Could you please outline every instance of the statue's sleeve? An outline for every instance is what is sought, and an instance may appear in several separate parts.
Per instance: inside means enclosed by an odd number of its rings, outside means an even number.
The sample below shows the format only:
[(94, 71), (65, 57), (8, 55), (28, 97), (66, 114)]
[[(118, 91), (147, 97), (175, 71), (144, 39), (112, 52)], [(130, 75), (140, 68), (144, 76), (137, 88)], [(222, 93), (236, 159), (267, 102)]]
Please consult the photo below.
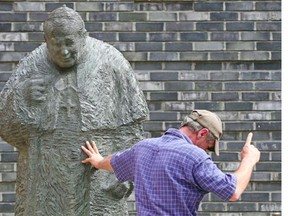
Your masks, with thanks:
[(116, 105), (118, 105), (117, 109), (122, 115), (123, 119), (128, 119), (127, 123), (138, 121), (143, 121), (148, 114), (148, 110), (146, 100), (144, 95), (141, 89), (135, 73), (130, 64), (118, 50), (113, 59), (113, 70), (115, 74), (116, 78), (115, 80), (116, 84), (116, 88), (119, 93), (119, 98), (121, 102)]
[[(27, 139), (27, 125), (24, 125), (21, 121), (21, 115), (25, 112), (25, 108), (23, 96), (24, 92), (25, 80), (19, 73), (20, 72), (16, 70), (10, 77), (2, 90), (0, 94), (0, 134), (1, 138), (10, 144), (16, 146), (16, 147), (25, 143)], [(26, 75), (21, 75), (24, 76)]]

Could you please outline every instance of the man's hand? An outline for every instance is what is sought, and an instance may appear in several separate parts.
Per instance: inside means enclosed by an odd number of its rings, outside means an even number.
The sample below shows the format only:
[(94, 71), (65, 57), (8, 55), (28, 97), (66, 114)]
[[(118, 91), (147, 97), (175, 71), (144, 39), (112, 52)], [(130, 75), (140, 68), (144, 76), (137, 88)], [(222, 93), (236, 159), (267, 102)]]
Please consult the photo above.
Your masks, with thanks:
[(91, 143), (88, 141), (86, 141), (86, 148), (85, 146), (81, 146), (82, 149), (87, 155), (89, 157), (82, 161), (82, 163), (89, 163), (97, 169), (101, 168), (100, 167), (100, 163), (103, 159), (103, 158), (99, 152), (97, 147), (96, 146), (95, 142), (93, 140)]
[(253, 145), (251, 145), (251, 141), (254, 133), (250, 132), (247, 137), (246, 141), (243, 147), (241, 152), (241, 156), (242, 160), (249, 160), (254, 166), (260, 159), (260, 151)]

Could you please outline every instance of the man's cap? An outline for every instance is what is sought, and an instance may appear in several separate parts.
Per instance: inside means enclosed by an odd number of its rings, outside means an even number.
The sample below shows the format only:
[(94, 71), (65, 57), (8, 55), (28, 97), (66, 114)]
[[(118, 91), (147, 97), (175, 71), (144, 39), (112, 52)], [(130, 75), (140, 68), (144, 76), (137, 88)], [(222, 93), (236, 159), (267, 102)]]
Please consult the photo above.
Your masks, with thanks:
[(215, 142), (214, 151), (217, 156), (219, 156), (219, 141), (222, 135), (222, 124), (221, 120), (216, 114), (211, 112), (207, 110), (194, 110), (187, 116), (186, 116), (181, 124), (181, 126), (184, 126), (188, 124), (189, 122), (194, 121), (198, 122), (202, 127), (206, 128), (211, 132), (215, 139)]

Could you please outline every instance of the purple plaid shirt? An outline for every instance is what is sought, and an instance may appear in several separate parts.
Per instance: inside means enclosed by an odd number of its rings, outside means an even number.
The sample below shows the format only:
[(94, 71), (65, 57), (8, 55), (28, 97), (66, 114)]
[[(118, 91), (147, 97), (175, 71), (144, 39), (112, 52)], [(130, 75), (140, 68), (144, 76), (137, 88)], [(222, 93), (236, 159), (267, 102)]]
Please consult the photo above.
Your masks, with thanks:
[(193, 144), (188, 137), (183, 134), (180, 130), (174, 129), (169, 129), (164, 135), (158, 138), (152, 138), (141, 141), (131, 148), (113, 155), (111, 160), (111, 164), (117, 177), (121, 181), (133, 181), (135, 185), (135, 193), (137, 210), (138, 216), (153, 216), (157, 215), (166, 216), (186, 216), (197, 215), (197, 210), (201, 200), (206, 193), (211, 192), (215, 194), (220, 198), (224, 200), (229, 200), (236, 188), (236, 179), (234, 175), (230, 174), (225, 174), (220, 170), (217, 167), (206, 152)]

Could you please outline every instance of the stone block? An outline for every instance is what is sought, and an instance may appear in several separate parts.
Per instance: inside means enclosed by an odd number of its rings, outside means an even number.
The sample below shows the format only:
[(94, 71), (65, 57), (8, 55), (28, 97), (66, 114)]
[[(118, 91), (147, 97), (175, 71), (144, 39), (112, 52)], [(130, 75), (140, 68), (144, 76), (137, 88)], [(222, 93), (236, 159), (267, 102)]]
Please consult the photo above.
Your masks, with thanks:
[(169, 11), (188, 11), (193, 10), (193, 2), (175, 2), (171, 3), (167, 3), (166, 6), (166, 10)]
[(149, 12), (148, 19), (150, 21), (163, 21), (161, 22), (170, 21), (177, 21), (177, 13), (175, 12), (165, 12), (161, 11), (159, 12)]
[(205, 109), (209, 110), (213, 112), (213, 111), (222, 110), (224, 109), (224, 103), (222, 102), (216, 102), (210, 101), (212, 102), (195, 102), (194, 107), (196, 109)]
[(164, 6), (166, 6), (161, 2), (159, 3), (155, 1), (153, 2), (149, 2), (145, 1), (141, 2), (141, 0), (140, 1), (140, 2), (136, 4), (135, 5), (135, 9), (139, 11), (160, 11), (164, 10)]
[(115, 12), (107, 12), (103, 13), (95, 12), (91, 12), (90, 11), (88, 20), (91, 21), (101, 22), (102, 21), (116, 21), (117, 19), (117, 13)]
[(175, 70), (179, 71), (184, 70), (191, 70), (192, 66), (192, 63), (190, 62), (166, 62), (164, 63), (163, 63), (165, 71), (166, 70)]
[(248, 72), (241, 72), (240, 75), (240, 79), (243, 80), (256, 80), (258, 81), (271, 80), (270, 73), (265, 71), (252, 71)]
[(253, 92), (249, 93), (242, 93), (242, 100), (245, 101), (256, 101), (260, 100), (261, 102), (261, 100), (268, 101), (269, 99), (269, 93), (267, 92)]
[[(208, 59), (208, 52), (200, 52), (194, 51), (196, 52), (181, 52), (180, 55), (180, 60), (185, 61), (207, 61)], [(200, 63), (197, 64), (197, 69), (200, 70), (201, 70), (202, 67), (206, 67), (204, 66)]]
[(6, 11), (12, 11), (13, 7), (13, 6), (12, 2), (2, 2), (0, 5), (0, 10), (1, 12)]
[(178, 93), (172, 92), (156, 93), (158, 92), (154, 93), (152, 93), (154, 92), (150, 93), (150, 97), (149, 100), (164, 101), (171, 101), (169, 100), (176, 101), (178, 98)]
[(111, 22), (109, 23), (105, 23), (104, 28), (105, 31), (113, 31), (120, 32), (122, 31), (127, 32), (132, 31), (133, 27), (133, 24), (129, 22), (119, 22), (113, 23), (115, 22), (111, 23)]
[(257, 42), (256, 45), (256, 49), (260, 51), (281, 51), (281, 42), (273, 42), (267, 41), (269, 42), (265, 41), (266, 42), (262, 41), (264, 42)]
[(240, 40), (239, 35), (239, 33), (237, 32), (212, 32), (211, 35), (211, 40), (222, 41), (236, 41)]
[(180, 40), (183, 41), (206, 41), (208, 38), (208, 33), (206, 32), (197, 32), (193, 33), (189, 32), (191, 33), (180, 33)]
[[(57, 1), (53, 2), (52, 0), (52, 3), (48, 2), (49, 3), (45, 3), (45, 11), (52, 11), (64, 5), (63, 4), (63, 3), (58, 2), (60, 1), (55, 2)], [(74, 9), (74, 5), (73, 3), (65, 2), (65, 5), (70, 8)], [(46, 1), (48, 0), (44, 0)]]
[(224, 42), (215, 42), (209, 41), (207, 42), (196, 42), (192, 43), (194, 44), (194, 49), (195, 51), (197, 50), (201, 50), (199, 51), (203, 50), (207, 51), (214, 50), (212, 51), (217, 50), (224, 50)]
[(15, 204), (11, 203), (0, 203), (0, 212), (10, 213), (14, 212)]
[(2, 201), (7, 202), (15, 202), (15, 197), (16, 199), (15, 193), (11, 193), (7, 192), (9, 193), (2, 193)]
[(1, 13), (0, 20), (0, 22), (16, 22), (27, 21), (27, 14), (25, 13), (18, 12), (20, 13)]
[(161, 70), (162, 68), (162, 63), (160, 62), (136, 62), (135, 61), (134, 66), (135, 64), (134, 69), (139, 70)]
[(166, 25), (166, 31), (191, 31), (195, 30), (194, 23), (192, 22), (167, 22)]
[(195, 21), (210, 20), (210, 12), (192, 12), (194, 13), (188, 12), (180, 12), (179, 15), (179, 20), (182, 21)]
[(248, 203), (250, 202), (243, 203), (243, 201), (240, 205), (240, 203), (227, 203), (227, 209), (229, 212), (242, 211), (240, 212), (256, 211), (258, 210), (257, 205), (256, 203)]
[(102, 31), (103, 29), (103, 23), (95, 22), (86, 22), (85, 25), (86, 30), (89, 32), (98, 31)]
[(227, 22), (226, 25), (226, 30), (231, 31), (253, 31), (254, 29), (254, 22)]
[(138, 51), (159, 51), (163, 50), (163, 43), (159, 42), (136, 42), (135, 45), (135, 50)]
[(239, 100), (239, 96), (240, 97), (238, 93), (239, 92), (225, 92), (221, 93), (211, 93), (211, 99), (215, 101), (235, 101)]
[(120, 12), (129, 11), (133, 11), (134, 9), (134, 4), (131, 2), (106, 2), (105, 5), (105, 11), (122, 11)]
[(274, 102), (268, 101), (262, 101), (260, 102), (255, 102), (254, 105), (255, 109), (258, 110), (273, 110), (273, 111), (277, 110), (281, 110), (281, 102), (279, 101)]
[(76, 5), (76, 11), (89, 11), (98, 12), (96, 11), (100, 12), (103, 12), (104, 10), (104, 3), (100, 2), (77, 2)]
[(142, 12), (134, 13), (126, 12), (124, 13), (120, 13), (119, 16), (119, 21), (135, 22), (136, 21), (146, 21), (147, 19), (147, 13), (140, 13)]
[(146, 61), (148, 59), (147, 54), (148, 53), (142, 52), (123, 52), (123, 54), (128, 61)]
[(213, 21), (221, 21), (219, 20), (223, 21), (238, 20), (239, 16), (237, 12), (211, 12), (210, 15), (210, 20)]
[(13, 31), (27, 32), (31, 32), (35, 31), (35, 32), (39, 31), (43, 31), (43, 23), (39, 22), (26, 22), (24, 23), (20, 22), (16, 22), (18, 23), (13, 23)]
[(154, 121), (176, 121), (178, 120), (177, 118), (177, 114), (178, 116), (177, 112), (150, 112), (149, 115), (150, 116), (149, 120)]
[(151, 53), (150, 54), (148, 60), (155, 61), (174, 61), (179, 60), (179, 56), (178, 53), (172, 52), (153, 52)]
[(174, 81), (176, 82), (170, 81), (164, 83), (164, 89), (167, 91), (189, 91), (193, 89), (194, 87), (193, 83), (192, 82), (188, 82), (182, 81), (184, 82), (180, 82)]
[(151, 122), (147, 123), (149, 122), (145, 123), (144, 121), (143, 126), (144, 130), (151, 131), (161, 131), (163, 130), (163, 126), (162, 122)]
[(272, 182), (266, 181), (268, 182), (261, 182), (253, 183), (254, 187), (254, 190), (259, 191), (268, 191), (270, 192), (275, 191), (279, 191), (277, 192), (281, 191), (281, 184), (278, 182)]
[(196, 23), (196, 30), (199, 31), (223, 31), (224, 29), (224, 23), (219, 22), (207, 23), (203, 22), (200, 22)]
[(274, 22), (264, 21), (262, 22), (257, 22), (256, 25), (256, 30), (261, 31), (281, 31), (281, 23), (279, 22)]
[(134, 32), (132, 33), (119, 33), (119, 41), (136, 41), (134, 42), (141, 41), (145, 41), (146, 39), (146, 34), (144, 33), (140, 33)]
[(31, 42), (33, 43), (15, 43), (14, 46), (14, 50), (17, 52), (31, 52), (39, 46), (42, 44), (37, 42), (35, 43)]
[(221, 2), (195, 2), (194, 7), (195, 11), (222, 11), (224, 10), (223, 3)]
[(221, 70), (222, 66), (222, 64), (220, 63), (215, 62), (217, 63), (202, 62), (204, 63), (196, 63), (195, 66), (195, 70), (209, 70), (213, 71), (217, 70)]
[(107, 42), (113, 42), (117, 41), (117, 39), (118, 33), (114, 32), (109, 32), (99, 31), (101, 32), (90, 33), (89, 36), (93, 37), (99, 40), (101, 40)]
[(142, 31), (146, 32), (153, 31), (153, 32), (158, 31), (163, 31), (164, 29), (164, 23), (158, 22), (154, 23), (150, 22), (146, 23), (140, 22), (142, 23), (136, 23), (136, 32), (142, 32)]
[(222, 89), (222, 83), (220, 82), (206, 82), (200, 81), (195, 83), (195, 90), (208, 91), (221, 91)]
[(269, 131), (276, 130), (281, 130), (281, 123), (279, 122), (260, 122), (256, 123), (256, 126), (257, 130), (271, 130)]
[(277, 60), (278, 61), (270, 62), (255, 62), (254, 65), (255, 70), (281, 70), (281, 62)]
[(183, 92), (179, 94), (179, 100), (188, 101), (198, 101), (209, 100), (209, 93), (205, 92), (195, 92), (191, 91), (193, 92)]
[(254, 6), (253, 2), (245, 1), (247, 2), (225, 2), (225, 9), (228, 11), (250, 11), (254, 10)]
[(48, 13), (46, 12), (31, 12), (29, 13), (29, 17), (28, 21), (38, 21), (43, 22), (47, 19), (48, 15)]
[(12, 27), (12, 24), (10, 23), (0, 23), (0, 28), (2, 32), (10, 32)]
[(221, 71), (217, 72), (211, 72), (211, 76), (210, 74), (211, 80), (223, 80), (221, 81), (228, 80), (239, 80), (239, 73), (237, 72), (224, 72)]
[(281, 88), (281, 83), (279, 82), (274, 81), (276, 82), (259, 82), (255, 83), (255, 89), (258, 90), (279, 90), (280, 92)]
[(169, 33), (163, 32), (165, 33), (149, 33), (149, 41), (156, 42), (156, 41), (159, 42), (165, 42), (165, 41), (169, 42), (173, 41), (177, 41), (178, 37), (177, 39), (177, 33), (171, 32), (173, 33), (167, 32)]
[(15, 32), (7, 33), (1, 33), (0, 31), (0, 41), (28, 41), (28, 34), (26, 33), (15, 33), (17, 32), (13, 33)]
[[(236, 110), (239, 111), (247, 111), (252, 110), (253, 106), (253, 103), (245, 102), (246, 103), (240, 102), (226, 102), (225, 105), (225, 110), (230, 111)], [(244, 129), (247, 130), (247, 128)], [(252, 129), (251, 127), (250, 129)]]
[(176, 72), (152, 72), (150, 73), (151, 81), (165, 81), (174, 80), (178, 80), (178, 73)]
[(259, 11), (281, 11), (281, 2), (256, 2), (255, 5), (255, 9)]
[(210, 56), (210, 60), (215, 61), (237, 61), (239, 59), (238, 54), (238, 52), (233, 52), (229, 51), (231, 52), (211, 52)]
[(240, 53), (240, 60), (244, 60), (245, 62), (245, 60), (256, 61), (260, 60), (263, 61), (270, 60), (270, 57), (269, 52), (265, 51), (244, 51)]
[(13, 6), (14, 11), (28, 11), (26, 12), (35, 11), (45, 11), (45, 3), (43, 2), (15, 2)]
[(145, 90), (154, 91), (159, 91), (164, 90), (164, 86), (162, 82), (142, 82), (141, 85), (141, 90), (142, 88), (145, 92)]

